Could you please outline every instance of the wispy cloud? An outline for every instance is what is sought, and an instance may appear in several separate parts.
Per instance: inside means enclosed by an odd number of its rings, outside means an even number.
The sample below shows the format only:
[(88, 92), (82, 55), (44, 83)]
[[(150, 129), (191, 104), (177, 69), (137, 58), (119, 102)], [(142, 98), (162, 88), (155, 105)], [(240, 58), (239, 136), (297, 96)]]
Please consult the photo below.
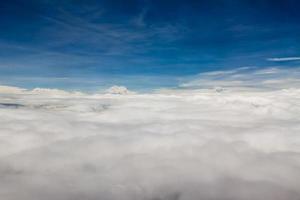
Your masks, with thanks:
[(272, 89), (297, 88), (300, 86), (300, 80), (299, 82), (300, 72), (300, 68), (289, 68), (271, 67), (262, 69), (254, 67), (250, 68), (240, 68), (233, 70), (221, 71), (202, 73), (181, 84), (180, 83), (180, 87), (187, 88), (212, 88), (216, 87), (235, 88), (241, 88)]
[(293, 61), (300, 60), (300, 57), (278, 57), (274, 58), (267, 58), (268, 61), (279, 62), (289, 61)]

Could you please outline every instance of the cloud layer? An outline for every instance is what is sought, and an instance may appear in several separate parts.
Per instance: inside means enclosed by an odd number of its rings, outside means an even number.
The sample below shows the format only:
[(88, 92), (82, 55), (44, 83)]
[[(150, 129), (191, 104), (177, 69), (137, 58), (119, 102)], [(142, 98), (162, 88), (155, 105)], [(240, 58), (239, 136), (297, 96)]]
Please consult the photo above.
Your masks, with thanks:
[[(243, 90), (231, 87), (214, 89), (212, 81), (208, 88), (200, 89), (188, 89), (162, 90), (155, 93), (140, 94), (127, 92), (123, 95), (113, 93), (87, 94), (45, 89), (25, 90), (18, 88), (0, 87), (0, 199), (11, 200), (29, 200), (33, 199), (46, 200), (88, 199), (119, 200), (196, 200), (200, 199), (227, 200), (295, 200), (300, 198), (300, 88), (286, 84), (286, 88), (269, 88), (262, 90), (257, 87), (246, 87), (242, 84)], [(206, 75), (206, 79), (221, 74), (233, 74), (229, 72), (216, 72)], [(276, 69), (267, 69), (263, 74), (274, 73)], [(277, 76), (277, 80), (284, 82), (285, 78)], [(262, 74), (261, 70), (252, 74)], [(125, 91), (124, 87), (114, 87)], [(220, 86), (216, 81), (215, 86)]]

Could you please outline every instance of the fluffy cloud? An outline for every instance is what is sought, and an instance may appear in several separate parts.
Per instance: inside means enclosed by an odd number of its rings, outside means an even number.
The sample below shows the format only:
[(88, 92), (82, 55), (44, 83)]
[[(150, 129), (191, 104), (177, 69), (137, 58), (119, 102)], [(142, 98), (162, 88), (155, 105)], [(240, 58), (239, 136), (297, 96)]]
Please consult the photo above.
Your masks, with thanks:
[(1, 93), (3, 94), (7, 93), (8, 94), (20, 94), (24, 92), (25, 91), (27, 90), (25, 89), (24, 89), (17, 87), (8, 86), (0, 85), (0, 95)]
[(106, 92), (110, 94), (122, 94), (120, 95), (129, 94), (134, 94), (134, 92), (128, 90), (126, 87), (122, 86), (113, 86), (109, 88), (109, 90), (108, 88)]
[[(300, 88), (294, 87), (260, 89), (241, 85), (243, 89), (233, 87), (215, 88), (212, 80), (207, 88), (197, 89), (162, 90), (155, 93), (119, 95), (109, 95), (105, 94), (89, 95), (85, 94), (77, 95), (67, 92), (57, 96), (50, 93), (28, 91), (24, 94), (0, 94), (0, 178), (0, 199), (11, 200), (30, 199), (51, 200), (81, 199), (134, 200), (187, 200), (210, 199), (219, 200), (229, 199), (233, 200), (268, 199), (277, 200), (300, 199), (300, 135)], [(229, 76), (232, 81), (232, 72), (216, 72), (205, 76), (206, 80), (210, 80), (211, 76)], [(269, 70), (251, 72), (251, 76), (262, 74), (275, 74), (279, 69), (267, 69)], [(285, 76), (277, 76), (276, 80), (285, 81)], [(261, 83), (269, 80), (260, 79)]]

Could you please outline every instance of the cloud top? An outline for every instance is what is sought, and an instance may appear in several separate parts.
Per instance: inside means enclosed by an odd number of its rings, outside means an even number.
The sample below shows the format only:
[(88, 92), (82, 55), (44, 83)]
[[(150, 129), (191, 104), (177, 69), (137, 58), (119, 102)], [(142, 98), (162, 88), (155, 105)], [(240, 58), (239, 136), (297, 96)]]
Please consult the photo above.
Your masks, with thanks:
[(113, 86), (106, 90), (107, 93), (112, 94), (124, 95), (129, 94), (133, 94), (134, 92), (128, 90), (126, 87), (122, 86)]
[(25, 91), (27, 90), (22, 88), (10, 86), (0, 85), (0, 93), (13, 94), (20, 94), (24, 92)]
[[(200, 199), (265, 200), (297, 200), (300, 196), (300, 177), (299, 173), (300, 163), (300, 98), (300, 86), (285, 84), (285, 88), (254, 89), (242, 84), (243, 90), (231, 87), (219, 88), (182, 88), (171, 90), (163, 90), (152, 93), (128, 93), (126, 87), (114, 87), (115, 94), (128, 94), (126, 95), (108, 95), (104, 93), (75, 95), (71, 92), (57, 90), (41, 89), (27, 90), (10, 88), (0, 95), (0, 199), (13, 200), (29, 200), (33, 199), (48, 200), (86, 199), (129, 200), (196, 200)], [(233, 77), (241, 76), (240, 82), (246, 81), (244, 76), (245, 68), (238, 71), (208, 73), (200, 77), (211, 81), (205, 86), (212, 86), (214, 77), (226, 76), (221, 80), (231, 86)], [(273, 68), (251, 72), (250, 77), (276, 77), (277, 82), (286, 82), (286, 76), (278, 76), (284, 70)], [(256, 78), (263, 82), (262, 78)]]

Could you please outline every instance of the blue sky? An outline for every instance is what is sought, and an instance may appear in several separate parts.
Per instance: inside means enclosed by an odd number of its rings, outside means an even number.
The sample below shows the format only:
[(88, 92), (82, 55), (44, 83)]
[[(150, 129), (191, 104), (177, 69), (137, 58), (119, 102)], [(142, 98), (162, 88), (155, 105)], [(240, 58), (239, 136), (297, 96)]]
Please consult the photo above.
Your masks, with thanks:
[(0, 83), (25, 87), (51, 87), (73, 89), (91, 90), (116, 84), (123, 85), (136, 89), (167, 87), (174, 87), (184, 78), (204, 72), (218, 70), (230, 70), (236, 68), (251, 66), (264, 68), (270, 66), (291, 67), (300, 66), (300, 2), (296, 0), (208, 0), (204, 1), (152, 0), (100, 0), (96, 1), (54, 0), (7, 0), (0, 2)]

